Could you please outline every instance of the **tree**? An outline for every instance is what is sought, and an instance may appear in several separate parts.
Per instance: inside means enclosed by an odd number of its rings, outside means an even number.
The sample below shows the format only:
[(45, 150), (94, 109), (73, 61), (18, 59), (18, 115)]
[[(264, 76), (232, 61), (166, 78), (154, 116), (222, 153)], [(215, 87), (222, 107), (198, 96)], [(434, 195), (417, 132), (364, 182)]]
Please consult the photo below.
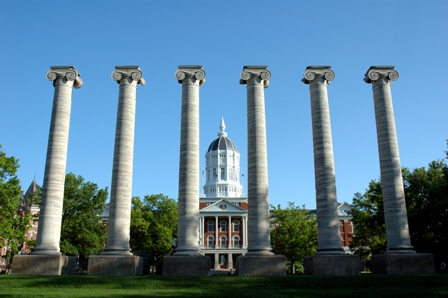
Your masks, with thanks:
[[(448, 166), (442, 161), (432, 161), (427, 168), (417, 168), (412, 171), (406, 168), (402, 168), (406, 204), (411, 242), (417, 252), (424, 253), (430, 253), (434, 255), (436, 264), (448, 258)], [(381, 253), (386, 250), (386, 240), (381, 181), (371, 181), (367, 190), (364, 195), (356, 194), (353, 200), (351, 215), (354, 226), (354, 234), (350, 248), (362, 256)]]
[(142, 253), (146, 252), (150, 254), (151, 258), (149, 265), (160, 265), (164, 256), (170, 252), (173, 240), (177, 233), (177, 204), (175, 200), (161, 194), (155, 195), (146, 195), (142, 201), (138, 196), (132, 199), (131, 219), (130, 234), (130, 245), (133, 251)]
[(317, 223), (313, 214), (309, 214), (305, 207), (301, 208), (296, 206), (292, 202), (288, 202), (288, 207), (285, 209), (281, 209), (280, 203), (277, 207), (271, 205), (270, 217), (272, 228), (270, 235), (274, 253), (284, 255), (288, 263), (291, 265), (292, 271), (295, 275), (295, 268), (297, 264), (302, 269), (298, 270), (303, 272), (303, 262), (305, 257), (312, 255), (316, 252), (317, 246)]
[(69, 172), (65, 178), (64, 199), (60, 245), (61, 251), (64, 255), (79, 255), (83, 258), (87, 258), (92, 254), (98, 253), (103, 249), (106, 242), (106, 238), (107, 228), (106, 224), (102, 223), (100, 215), (103, 211), (108, 194), (107, 188), (99, 189), (96, 183), (88, 182), (84, 182), (84, 178)]
[(369, 254), (379, 254), (384, 252), (386, 248), (386, 238), (384, 212), (381, 182), (373, 180), (369, 184), (369, 186), (364, 194), (356, 193), (353, 199), (352, 206), (353, 207), (349, 213), (352, 217), (352, 222), (354, 226), (354, 233), (350, 246), (351, 250), (362, 258), (366, 258)]
[(21, 192), (20, 182), (16, 174), (19, 166), (18, 161), (14, 156), (9, 157), (2, 151), (2, 147), (0, 144), (0, 248), (7, 247), (8, 251), (6, 257), (8, 259), (18, 252), (20, 244), (25, 240), (26, 233), (30, 226), (31, 214), (27, 213), (22, 207), (20, 198), (22, 190)]

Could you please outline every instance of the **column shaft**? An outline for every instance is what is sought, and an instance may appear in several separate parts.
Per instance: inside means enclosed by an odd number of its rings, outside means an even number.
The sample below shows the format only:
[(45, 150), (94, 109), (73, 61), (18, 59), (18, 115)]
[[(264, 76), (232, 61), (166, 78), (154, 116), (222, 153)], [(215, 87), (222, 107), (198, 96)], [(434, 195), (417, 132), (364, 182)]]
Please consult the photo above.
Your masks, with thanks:
[(52, 80), (55, 87), (51, 120), (46, 161), (44, 179), (40, 209), (39, 227), (37, 236), (36, 245), (32, 254), (53, 255), (60, 255), (60, 248), (59, 244), (61, 232), (61, 226), (63, 209), (65, 176), (67, 155), (72, 93), (72, 87), (80, 88), (82, 84), (79, 74), (74, 67), (51, 67), (51, 69), (47, 74), (47, 79)]
[(406, 208), (402, 176), (398, 146), (394, 116), (391, 93), (390, 89), (391, 81), (398, 79), (398, 73), (391, 67), (372, 67), (366, 74), (365, 82), (372, 83), (378, 144), (383, 199), (386, 228), (387, 245), (387, 249), (386, 253), (413, 253), (414, 251), (411, 245)]
[(327, 82), (334, 78), (334, 73), (327, 67), (308, 67), (305, 73), (305, 77), (304, 82), (310, 85), (310, 93), (312, 120), (314, 159), (316, 199), (318, 230), (318, 243), (317, 254), (343, 254), (339, 231), (339, 222), (338, 215), (333, 150), (329, 107), (328, 103), (327, 86)]
[(264, 97), (264, 88), (268, 85), (268, 81), (270, 74), (266, 67), (244, 67), (240, 83), (247, 85), (247, 106), (248, 152), (248, 219), (249, 217), (248, 228), (249, 233), (248, 242), (248, 254), (262, 255), (271, 255), (270, 235), (269, 214), (268, 185), (267, 151), (266, 138), (265, 108)]
[(132, 192), (132, 180), (134, 141), (135, 116), (136, 104), (136, 87), (142, 75), (139, 68), (116, 67), (117, 69), (113, 72), (112, 76), (120, 85), (119, 92), (115, 139), (112, 177), (108, 227), (107, 245), (103, 253), (109, 255), (131, 255), (129, 243), (130, 223)]
[(176, 71), (175, 76), (182, 85), (181, 133), (180, 146), (179, 179), (178, 202), (178, 237), (179, 245), (175, 255), (195, 255), (199, 254), (198, 233), (199, 199), (199, 87), (202, 83), (205, 77), (205, 73), (201, 67), (187, 67), (179, 66), (179, 70)]

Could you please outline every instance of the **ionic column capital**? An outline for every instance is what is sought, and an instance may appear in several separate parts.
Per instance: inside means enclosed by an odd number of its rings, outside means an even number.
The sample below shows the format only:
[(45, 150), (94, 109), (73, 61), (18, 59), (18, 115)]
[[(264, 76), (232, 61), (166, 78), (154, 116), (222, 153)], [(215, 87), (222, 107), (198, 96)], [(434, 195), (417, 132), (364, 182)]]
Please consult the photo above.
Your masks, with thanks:
[(65, 80), (67, 81), (65, 82), (73, 82), (73, 87), (77, 88), (77, 89), (81, 87), (83, 84), (83, 82), (81, 78), (79, 73), (74, 66), (52, 66), (49, 68), (51, 68), (46, 74), (46, 78), (51, 81), (53, 81), (53, 86), (55, 86), (56, 80), (60, 79)]
[(383, 80), (385, 84), (391, 82), (389, 81), (397, 80), (399, 76), (398, 71), (394, 70), (394, 66), (371, 66), (367, 72), (366, 72), (364, 80), (366, 83), (370, 83), (379, 81)]
[(178, 70), (176, 70), (175, 74), (175, 78), (177, 79), (180, 84), (182, 84), (185, 79), (192, 79), (199, 82), (199, 86), (203, 85), (205, 82), (206, 73), (203, 69), (202, 65), (180, 65)]
[(116, 69), (112, 72), (111, 76), (113, 80), (117, 81), (118, 84), (125, 83), (125, 82), (132, 83), (133, 83), (135, 80), (137, 84), (141, 84), (142, 86), (146, 85), (146, 82), (142, 76), (142, 71), (141, 71), (139, 66), (115, 66)]
[(330, 81), (334, 79), (335, 77), (335, 73), (331, 70), (331, 66), (307, 66), (302, 82), (306, 84), (311, 84), (312, 82), (324, 84), (330, 84)]
[(259, 83), (263, 84), (264, 88), (267, 88), (269, 85), (269, 80), (271, 76), (271, 72), (267, 69), (267, 66), (243, 66), (243, 71), (240, 75), (240, 84), (247, 84), (249, 81), (254, 80)]

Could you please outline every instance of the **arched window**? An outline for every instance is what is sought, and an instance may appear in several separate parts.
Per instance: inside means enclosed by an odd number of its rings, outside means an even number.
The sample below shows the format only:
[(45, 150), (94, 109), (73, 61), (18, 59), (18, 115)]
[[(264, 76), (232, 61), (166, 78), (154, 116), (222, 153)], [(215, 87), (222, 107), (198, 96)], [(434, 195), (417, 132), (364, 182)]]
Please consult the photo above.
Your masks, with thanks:
[(226, 232), (226, 222), (225, 221), (221, 221), (220, 224), (221, 233), (222, 232)]
[(209, 232), (213, 232), (214, 230), (214, 226), (213, 221), (208, 221), (207, 224), (207, 231)]
[(240, 238), (238, 236), (234, 236), (233, 239), (233, 245), (235, 246), (239, 246), (240, 244)]
[(207, 246), (213, 246), (214, 244), (214, 238), (213, 236), (209, 236), (208, 238), (207, 236)]
[(220, 241), (221, 246), (226, 246), (227, 244), (227, 238), (225, 236), (221, 236)]
[(233, 230), (234, 232), (238, 232), (240, 231), (239, 224), (240, 226), (240, 222), (236, 220), (234, 221), (233, 222)]

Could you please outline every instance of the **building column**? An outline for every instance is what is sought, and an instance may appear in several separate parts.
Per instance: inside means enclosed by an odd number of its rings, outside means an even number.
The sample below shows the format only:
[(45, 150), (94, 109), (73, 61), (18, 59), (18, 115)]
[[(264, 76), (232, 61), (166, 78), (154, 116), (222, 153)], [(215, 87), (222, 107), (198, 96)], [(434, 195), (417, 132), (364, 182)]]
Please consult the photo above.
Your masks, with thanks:
[(330, 66), (308, 66), (305, 72), (302, 81), (310, 86), (310, 92), (312, 120), (315, 177), (316, 199), (318, 230), (318, 241), (317, 254), (344, 254), (341, 244), (339, 229), (339, 220), (338, 215), (334, 163), (331, 128), (327, 91), (327, 85), (335, 77), (334, 72), (330, 70)]
[(36, 241), (36, 245), (31, 255), (61, 255), (59, 243), (61, 232), (61, 224), (62, 220), (67, 153), (72, 95), (72, 87), (79, 88), (83, 85), (79, 72), (72, 66), (52, 66), (50, 71), (47, 72), (46, 76), (48, 80), (53, 81), (53, 86), (55, 87), (47, 153), (40, 211), (38, 235)]
[(133, 166), (134, 136), (137, 84), (145, 85), (141, 70), (138, 66), (117, 66), (115, 71), (112, 74), (112, 79), (116, 81), (119, 85), (119, 92), (117, 116), (115, 139), (110, 202), (107, 242), (103, 255), (132, 255), (129, 243), (130, 226), (132, 191), (132, 176)]
[(268, 185), (267, 152), (266, 139), (265, 109), (264, 96), (264, 88), (268, 87), (271, 74), (266, 66), (244, 66), (241, 76), (240, 84), (246, 84), (247, 92), (247, 109), (248, 149), (248, 219), (249, 217), (248, 230), (249, 234), (248, 241), (248, 255), (273, 255), (270, 240)]
[(241, 236), (242, 243), (242, 247), (243, 249), (247, 248), (247, 225), (246, 220), (247, 222), (247, 218), (248, 217), (244, 216), (242, 218), (242, 238)]
[(234, 254), (230, 253), (228, 255), (227, 266), (228, 264), (227, 268), (229, 269), (233, 269), (233, 255)]
[(205, 219), (202, 215), (200, 218), (200, 239), (201, 239), (200, 244), (203, 248), (204, 245), (204, 241), (205, 229), (204, 221), (205, 223)]
[(201, 66), (179, 66), (179, 68), (175, 73), (175, 77), (182, 86), (181, 136), (180, 147), (179, 176), (178, 207), (178, 240), (179, 245), (175, 254), (176, 256), (187, 255), (199, 255), (198, 234), (197, 220), (199, 213), (199, 154), (199, 88), (205, 81), (205, 73)]
[(231, 248), (232, 246), (232, 241), (231, 243), (232, 239), (231, 232), (232, 229), (231, 216), (228, 216), (229, 225), (228, 226), (229, 231), (228, 232), (228, 248)]
[(215, 253), (214, 262), (214, 269), (220, 269), (220, 260), (219, 253)]
[(215, 248), (219, 248), (218, 235), (219, 227), (218, 216), (215, 216)]

